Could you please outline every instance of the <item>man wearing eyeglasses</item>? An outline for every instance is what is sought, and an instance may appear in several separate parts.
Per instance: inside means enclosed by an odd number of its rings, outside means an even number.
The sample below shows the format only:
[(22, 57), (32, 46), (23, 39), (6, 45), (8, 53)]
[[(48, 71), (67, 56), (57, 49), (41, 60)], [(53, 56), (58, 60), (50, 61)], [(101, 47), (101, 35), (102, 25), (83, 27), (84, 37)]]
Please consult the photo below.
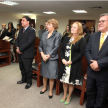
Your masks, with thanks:
[(108, 95), (108, 13), (104, 13), (106, 14), (101, 14), (100, 17), (98, 24), (98, 28), (99, 32), (98, 32), (91, 34), (87, 45), (85, 51), (85, 55), (89, 64), (87, 72), (87, 103), (86, 108), (104, 108), (105, 101)]

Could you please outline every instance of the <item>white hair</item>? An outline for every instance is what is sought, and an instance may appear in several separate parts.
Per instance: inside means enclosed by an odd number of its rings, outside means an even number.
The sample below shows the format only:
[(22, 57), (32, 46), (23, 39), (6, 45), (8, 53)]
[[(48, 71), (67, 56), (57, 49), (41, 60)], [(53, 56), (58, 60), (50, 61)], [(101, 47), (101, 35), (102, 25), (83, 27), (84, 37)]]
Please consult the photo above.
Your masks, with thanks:
[(100, 15), (100, 17), (107, 16), (108, 16), (108, 13), (104, 13)]

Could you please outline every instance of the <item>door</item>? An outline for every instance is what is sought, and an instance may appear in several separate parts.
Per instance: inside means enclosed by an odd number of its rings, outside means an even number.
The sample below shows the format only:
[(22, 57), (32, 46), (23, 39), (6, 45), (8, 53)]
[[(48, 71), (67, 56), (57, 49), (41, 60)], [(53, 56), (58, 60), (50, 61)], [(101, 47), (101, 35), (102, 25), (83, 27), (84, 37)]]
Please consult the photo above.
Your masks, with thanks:
[[(86, 25), (89, 29), (90, 31), (91, 27), (95, 27), (95, 20), (85, 20), (84, 21), (86, 21)], [(73, 24), (74, 22), (79, 21), (79, 22), (83, 21), (83, 20), (69, 20), (69, 25)]]

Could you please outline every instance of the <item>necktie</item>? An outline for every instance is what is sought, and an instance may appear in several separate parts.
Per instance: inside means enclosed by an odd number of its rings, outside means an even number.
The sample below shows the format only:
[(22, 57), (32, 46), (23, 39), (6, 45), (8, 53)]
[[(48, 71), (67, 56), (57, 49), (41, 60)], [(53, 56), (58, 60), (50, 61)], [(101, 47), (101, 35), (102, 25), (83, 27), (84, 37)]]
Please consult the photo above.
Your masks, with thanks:
[(24, 34), (25, 30), (23, 27), (23, 32)]
[(104, 42), (104, 37), (106, 34), (107, 33), (102, 33), (101, 40), (100, 38), (100, 43), (99, 50), (100, 50)]

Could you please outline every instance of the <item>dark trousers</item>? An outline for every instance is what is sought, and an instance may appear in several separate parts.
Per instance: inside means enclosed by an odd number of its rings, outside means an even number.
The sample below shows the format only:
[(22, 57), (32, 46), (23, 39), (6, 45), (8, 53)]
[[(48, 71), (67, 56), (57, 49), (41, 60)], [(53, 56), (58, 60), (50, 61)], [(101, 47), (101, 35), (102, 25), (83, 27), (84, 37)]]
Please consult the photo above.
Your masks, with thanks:
[(21, 70), (22, 77), (22, 81), (27, 81), (27, 83), (31, 84), (32, 82), (32, 66), (33, 58), (23, 58), (23, 56), (21, 55), (18, 56), (20, 70)]
[(108, 95), (108, 82), (104, 82), (98, 81), (95, 79), (93, 79), (89, 77), (87, 77), (87, 92), (86, 90), (87, 98), (87, 103), (86, 108), (104, 108), (104, 106), (106, 99)]

